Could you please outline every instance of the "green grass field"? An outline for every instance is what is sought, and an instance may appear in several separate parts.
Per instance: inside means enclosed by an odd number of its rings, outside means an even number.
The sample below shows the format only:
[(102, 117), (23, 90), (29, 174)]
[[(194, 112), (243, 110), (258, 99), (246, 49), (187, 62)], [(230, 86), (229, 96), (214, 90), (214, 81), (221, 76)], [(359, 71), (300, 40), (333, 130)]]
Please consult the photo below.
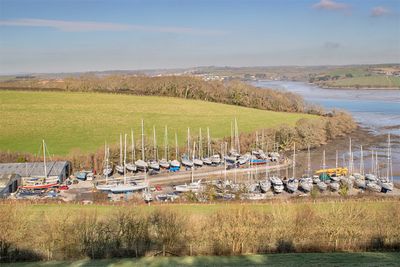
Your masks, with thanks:
[(72, 261), (21, 263), (15, 263), (11, 265), (4, 264), (4, 266), (33, 267), (34, 266), (69, 266), (73, 267), (84, 266), (110, 266), (117, 267), (140, 266), (233, 266), (324, 266), (393, 266), (398, 266), (400, 259), (400, 253), (389, 253), (363, 252), (361, 253), (303, 253), (281, 254), (252, 255), (240, 256), (208, 256), (186, 257), (148, 257), (136, 259), (89, 260)]
[(275, 127), (283, 123), (292, 125), (302, 117), (312, 117), (306, 114), (273, 112), (201, 101), (187, 100), (175, 98), (87, 93), (0, 91), (0, 123), (1, 127), (0, 150), (5, 151), (16, 151), (36, 153), (39, 151), (42, 138), (46, 141), (50, 154), (61, 155), (67, 154), (74, 149), (79, 149), (84, 152), (93, 151), (103, 145), (105, 141), (109, 143), (118, 143), (120, 133), (129, 133), (132, 127), (135, 132), (135, 139), (140, 140), (140, 122), (142, 117), (145, 122), (145, 134), (147, 138), (152, 138), (151, 131), (155, 124), (159, 144), (163, 145), (164, 127), (168, 124), (170, 143), (174, 144), (174, 131), (178, 134), (179, 143), (183, 145), (186, 141), (187, 127), (190, 127), (193, 134), (197, 135), (200, 127), (205, 137), (206, 127), (210, 127), (212, 139), (230, 135), (231, 122), (236, 116), (240, 132), (249, 132), (262, 128)]
[(348, 78), (336, 80), (326, 82), (326, 85), (330, 86), (341, 87), (354, 87), (358, 86), (359, 87), (378, 88), (382, 87), (395, 88), (400, 88), (400, 77), (384, 76), (362, 76), (358, 77)]

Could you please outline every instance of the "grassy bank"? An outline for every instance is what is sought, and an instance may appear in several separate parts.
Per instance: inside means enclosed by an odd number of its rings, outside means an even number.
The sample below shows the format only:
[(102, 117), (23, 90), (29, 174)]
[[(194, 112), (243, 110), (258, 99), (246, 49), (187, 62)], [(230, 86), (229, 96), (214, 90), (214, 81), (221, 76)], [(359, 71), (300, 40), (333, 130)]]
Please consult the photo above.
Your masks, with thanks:
[(328, 81), (321, 84), (324, 86), (330, 87), (357, 88), (400, 88), (400, 77), (376, 76), (365, 76), (363, 77), (355, 77), (336, 80)]
[[(375, 266), (397, 266), (400, 261), (400, 253), (390, 253), (365, 252), (361, 253), (307, 253), (285, 254), (252, 255), (240, 256), (208, 256), (186, 257), (166, 257), (131, 259), (97, 260), (64, 261), (58, 262), (54, 262), (38, 263), (40, 262), (12, 264), (12, 266), (22, 267), (51, 266), (69, 266), (73, 267), (84, 266), (112, 266), (116, 267), (139, 266), (227, 266), (283, 266), (342, 266), (362, 267)], [(8, 266), (6, 263), (4, 266)]]
[[(397, 251), (400, 247), (400, 212), (399, 199), (374, 199), (304, 202), (281, 202), (258, 204), (217, 204), (138, 206), (90, 206), (45, 204), (37, 205), (29, 205), (17, 202), (0, 204), (0, 250), (3, 261), (84, 259), (125, 258), (157, 255), (161, 254), (180, 256), (237, 255), (297, 252), (354, 252), (377, 251)], [(140, 259), (144, 263), (148, 259)]]
[(88, 93), (42, 92), (0, 91), (0, 124), (2, 128), (0, 143), (0, 150), (18, 151), (35, 153), (39, 151), (41, 139), (45, 139), (51, 154), (65, 155), (78, 148), (83, 152), (90, 152), (99, 148), (106, 140), (110, 143), (117, 143), (120, 133), (130, 133), (131, 127), (135, 131), (137, 142), (140, 137), (140, 118), (145, 119), (145, 133), (147, 138), (151, 138), (151, 132), (154, 124), (156, 127), (159, 144), (163, 144), (164, 128), (168, 124), (170, 141), (172, 146), (175, 130), (178, 135), (179, 143), (183, 145), (186, 141), (187, 126), (196, 134), (199, 128), (203, 128), (203, 136), (206, 132), (206, 127), (210, 127), (212, 138), (219, 138), (230, 135), (231, 128), (231, 122), (236, 116), (241, 132), (250, 132), (262, 128), (273, 128), (283, 123), (294, 125), (300, 118), (310, 118), (314, 116), (298, 113), (292, 113), (274, 112), (222, 104), (176, 98)]

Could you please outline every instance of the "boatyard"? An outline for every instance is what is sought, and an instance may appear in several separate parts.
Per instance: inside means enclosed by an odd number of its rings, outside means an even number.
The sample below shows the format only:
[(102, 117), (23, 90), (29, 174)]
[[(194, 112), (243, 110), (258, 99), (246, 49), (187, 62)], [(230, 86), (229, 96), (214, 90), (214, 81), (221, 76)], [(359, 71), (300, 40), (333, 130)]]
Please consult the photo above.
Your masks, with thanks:
[[(201, 128), (198, 137), (193, 138), (188, 127), (186, 150), (182, 155), (179, 151), (178, 142), (175, 134), (175, 151), (170, 153), (171, 146), (168, 142), (168, 127), (165, 128), (163, 155), (160, 159), (155, 128), (153, 127), (152, 145), (150, 149), (145, 148), (144, 122), (142, 119), (140, 147), (137, 151), (133, 131), (129, 141), (128, 134), (121, 134), (119, 140), (119, 162), (113, 162), (110, 158), (110, 150), (106, 142), (104, 150), (103, 168), (98, 174), (96, 170), (77, 170), (73, 173), (71, 163), (66, 161), (48, 161), (47, 145), (43, 139), (42, 146), (43, 162), (0, 164), (0, 172), (3, 176), (18, 175), (18, 180), (4, 178), (2, 197), (14, 199), (58, 199), (66, 201), (82, 201), (91, 203), (97, 199), (115, 201), (127, 201), (134, 200), (145, 203), (154, 202), (195, 201), (204, 202), (218, 200), (224, 201), (241, 200), (258, 201), (266, 199), (318, 195), (342, 196), (363, 194), (367, 192), (376, 194), (399, 195), (400, 190), (395, 188), (393, 178), (390, 135), (388, 135), (385, 161), (380, 160), (376, 152), (370, 150), (371, 164), (367, 168), (364, 163), (365, 157), (362, 145), (357, 153), (361, 154), (359, 162), (354, 162), (354, 145), (349, 138), (348, 159), (339, 160), (339, 151), (336, 152), (336, 166), (327, 166), (324, 151), (321, 156), (321, 168), (316, 170), (311, 169), (310, 147), (306, 157), (307, 166), (299, 172), (297, 164), (295, 142), (291, 153), (281, 151), (273, 144), (273, 151), (264, 152), (264, 144), (257, 134), (253, 151), (241, 153), (239, 131), (236, 119), (232, 125), (230, 142), (221, 143), (220, 150), (212, 150), (210, 133), (208, 127), (206, 137), (202, 137)], [(150, 150), (151, 158), (146, 158), (146, 150)], [(140, 155), (136, 156), (138, 150)]]

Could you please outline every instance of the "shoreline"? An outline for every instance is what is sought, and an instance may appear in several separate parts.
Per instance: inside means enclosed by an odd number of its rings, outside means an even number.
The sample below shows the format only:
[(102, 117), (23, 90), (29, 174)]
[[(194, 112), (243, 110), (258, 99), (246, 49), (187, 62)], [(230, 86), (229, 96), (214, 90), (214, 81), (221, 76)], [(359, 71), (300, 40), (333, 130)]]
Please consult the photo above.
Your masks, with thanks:
[(399, 90), (400, 92), (400, 87), (377, 87), (379, 86), (371, 87), (363, 87), (349, 86), (343, 87), (345, 86), (337, 86), (339, 87), (332, 86), (328, 86), (321, 84), (315, 83), (311, 83), (307, 81), (301, 80), (274, 80), (262, 79), (248, 80), (244, 80), (244, 79), (241, 81), (248, 82), (256, 82), (271, 81), (269, 82), (279, 81), (298, 82), (307, 84), (318, 87), (322, 89), (345, 90), (386, 90), (395, 91)]
[(312, 85), (317, 86), (323, 89), (334, 89), (351, 90), (400, 90), (400, 88), (396, 87), (360, 87), (341, 87), (325, 86), (316, 84), (312, 84)]

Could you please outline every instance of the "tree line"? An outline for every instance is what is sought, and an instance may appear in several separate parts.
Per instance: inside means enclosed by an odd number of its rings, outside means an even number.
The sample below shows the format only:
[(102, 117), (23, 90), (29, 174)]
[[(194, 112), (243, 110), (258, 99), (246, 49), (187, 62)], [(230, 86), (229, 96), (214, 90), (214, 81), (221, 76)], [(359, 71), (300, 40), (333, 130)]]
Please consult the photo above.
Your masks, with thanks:
[(302, 97), (294, 93), (254, 87), (246, 83), (236, 80), (226, 82), (218, 81), (205, 81), (198, 77), (188, 76), (163, 76), (157, 77), (126, 75), (109, 75), (105, 76), (87, 75), (83, 75), (78, 77), (68, 77), (61, 80), (53, 79), (47, 80), (35, 78), (36, 79), (16, 79), (0, 82), (0, 88), (7, 89), (52, 90), (119, 93), (148, 96), (164, 96), (207, 101), (273, 111), (310, 113), (317, 114), (322, 114), (323, 111), (318, 107), (312, 105), (306, 104)]

